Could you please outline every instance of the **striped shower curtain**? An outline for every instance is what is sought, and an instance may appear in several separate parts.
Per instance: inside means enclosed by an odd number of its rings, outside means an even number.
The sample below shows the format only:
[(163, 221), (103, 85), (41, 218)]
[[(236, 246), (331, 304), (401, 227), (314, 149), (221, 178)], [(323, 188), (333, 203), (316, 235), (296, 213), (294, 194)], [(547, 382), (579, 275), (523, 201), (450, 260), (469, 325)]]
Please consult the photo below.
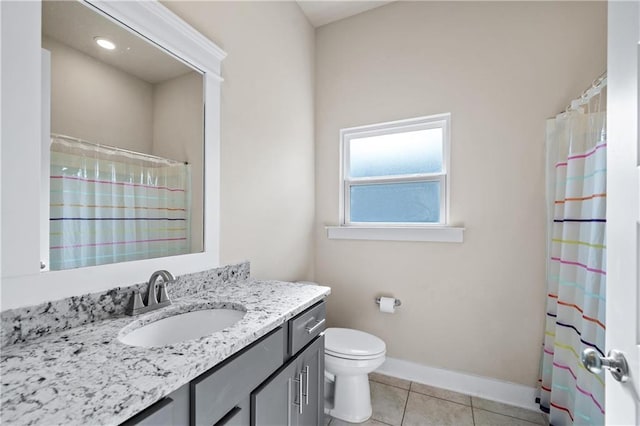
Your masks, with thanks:
[(604, 425), (605, 386), (603, 373), (595, 375), (587, 371), (578, 359), (585, 348), (592, 347), (604, 356), (605, 334), (605, 296), (606, 274), (605, 268), (606, 184), (606, 114), (603, 110), (604, 92), (592, 100), (585, 109), (561, 114), (547, 123), (547, 187), (549, 225), (548, 236), (546, 324), (539, 385), (539, 403), (542, 410), (548, 413), (551, 425)]
[(190, 170), (187, 164), (57, 136), (51, 141), (50, 208), (50, 270), (57, 270), (188, 253), (190, 249)]

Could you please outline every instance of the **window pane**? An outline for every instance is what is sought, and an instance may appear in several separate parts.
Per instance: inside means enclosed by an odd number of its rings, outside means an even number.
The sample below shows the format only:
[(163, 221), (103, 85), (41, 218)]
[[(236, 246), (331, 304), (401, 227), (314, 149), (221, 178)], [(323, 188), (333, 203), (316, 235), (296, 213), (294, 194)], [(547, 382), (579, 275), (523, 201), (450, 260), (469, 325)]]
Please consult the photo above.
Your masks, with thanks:
[(363, 185), (351, 186), (350, 191), (350, 222), (402, 222), (425, 223), (440, 223), (440, 182), (429, 181), (431, 182), (417, 182)]
[(443, 128), (423, 130), (360, 138), (350, 140), (350, 177), (365, 177), (423, 173), (436, 173), (442, 171), (443, 151)]

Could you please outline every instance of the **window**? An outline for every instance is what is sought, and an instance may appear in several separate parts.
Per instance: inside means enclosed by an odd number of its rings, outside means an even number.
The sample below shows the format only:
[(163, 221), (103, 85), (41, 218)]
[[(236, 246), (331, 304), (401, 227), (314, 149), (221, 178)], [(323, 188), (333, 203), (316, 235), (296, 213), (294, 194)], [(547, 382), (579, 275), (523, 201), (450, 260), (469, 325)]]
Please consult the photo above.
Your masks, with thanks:
[[(419, 229), (452, 228), (446, 226), (448, 221), (448, 169), (450, 126), (450, 113), (345, 129), (341, 130), (342, 167), (341, 172), (341, 227), (329, 227), (329, 238), (359, 238), (359, 229), (374, 229), (376, 237), (361, 239), (381, 239), (431, 241), (441, 241), (440, 237), (426, 238)], [(387, 238), (380, 237), (380, 229), (402, 229), (402, 237), (395, 236)], [(455, 228), (457, 237), (451, 240), (462, 241), (462, 228)], [(446, 237), (443, 241), (451, 241)]]
[(442, 225), (446, 223), (447, 167), (449, 128), (449, 114), (440, 115), (342, 130), (344, 224), (407, 224), (418, 225), (437, 224)]

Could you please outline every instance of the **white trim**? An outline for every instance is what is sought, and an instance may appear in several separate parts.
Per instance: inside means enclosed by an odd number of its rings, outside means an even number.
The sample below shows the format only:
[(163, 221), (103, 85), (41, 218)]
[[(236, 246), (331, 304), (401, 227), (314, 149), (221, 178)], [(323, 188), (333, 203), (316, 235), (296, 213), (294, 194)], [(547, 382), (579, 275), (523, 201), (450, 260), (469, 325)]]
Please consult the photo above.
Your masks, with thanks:
[(361, 185), (380, 184), (390, 183), (413, 182), (443, 181), (446, 174), (444, 173), (421, 173), (419, 174), (393, 175), (374, 177), (358, 177), (344, 180), (351, 186)]
[(441, 115), (446, 115), (445, 125), (443, 129), (444, 150), (443, 154), (444, 158), (443, 167), (443, 171), (446, 175), (444, 185), (445, 190), (444, 211), (442, 214), (444, 218), (444, 224), (450, 224), (450, 207), (451, 193), (450, 189), (451, 175), (450, 158), (452, 138), (451, 137), (451, 113), (443, 114)]
[[(3, 115), (2, 110), (2, 100), (0, 95), (0, 188), (2, 188), (2, 142), (3, 138), (2, 125), (2, 119)], [(2, 210), (2, 197), (0, 193), (0, 278), (2, 275)], [(3, 89), (2, 88), (4, 82), (2, 74), (2, 66), (3, 62), (2, 57), (2, 43), (0, 40), (0, 93)], [(0, 4), (0, 36), (4, 37), (3, 33), (2, 24), (2, 7)], [(0, 297), (0, 305), (1, 303), (1, 296)], [(1, 277), (0, 279), (0, 285), (1, 283)]]
[(376, 370), (376, 372), (386, 375), (416, 382), (473, 396), (479, 397), (531, 410), (539, 411), (539, 407), (535, 403), (535, 388), (519, 384), (471, 374), (437, 368), (395, 358), (387, 357), (383, 365)]
[(41, 137), (40, 187), (40, 250), (41, 270), (45, 271), (49, 270), (50, 242), (50, 168), (51, 112), (51, 52), (45, 49), (41, 49), (42, 86)]
[[(430, 123), (434, 123), (438, 121), (445, 121), (450, 118), (451, 114), (449, 113), (442, 113), (433, 115), (392, 121), (370, 125), (357, 126), (343, 129), (343, 131), (348, 131), (352, 133), (366, 134), (369, 132), (373, 132), (383, 130), (392, 127), (396, 128), (399, 127), (406, 127), (418, 124), (426, 119), (426, 122), (420, 125), (427, 125)], [(439, 124), (433, 126), (424, 128), (440, 128)], [(384, 134), (383, 132), (378, 134)]]
[(40, 271), (39, 242), (40, 197), (41, 103), (41, 35), (40, 31), (41, 11), (39, 2), (28, 2), (0, 1), (2, 12), (2, 21), (0, 41), (0, 54), (2, 58), (1, 103), (2, 125), (0, 129), (2, 144), (1, 190), (2, 206), (2, 280), (2, 303), (6, 301), (4, 276), (30, 273), (38, 275)]
[(86, 4), (95, 8), (98, 13), (105, 14), (119, 25), (123, 24), (173, 55), (204, 71), (215, 74), (220, 80), (221, 61), (227, 56), (224, 51), (160, 3), (156, 1), (149, 1), (127, 2), (117, 1), (83, 0)]
[(327, 238), (333, 239), (368, 240), (397, 241), (438, 242), (463, 243), (463, 227), (423, 226), (407, 225), (389, 226), (385, 224), (381, 226), (326, 226)]

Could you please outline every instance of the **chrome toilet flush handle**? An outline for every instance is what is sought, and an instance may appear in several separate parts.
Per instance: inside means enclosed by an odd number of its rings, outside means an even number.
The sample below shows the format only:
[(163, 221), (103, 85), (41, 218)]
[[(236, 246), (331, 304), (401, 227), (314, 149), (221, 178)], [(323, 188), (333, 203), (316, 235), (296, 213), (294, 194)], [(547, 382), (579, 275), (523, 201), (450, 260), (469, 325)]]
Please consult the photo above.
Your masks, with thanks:
[(591, 348), (587, 348), (582, 352), (581, 357), (582, 363), (587, 370), (594, 374), (599, 374), (604, 369), (608, 369), (611, 373), (615, 380), (624, 383), (629, 379), (629, 370), (627, 362), (622, 352), (615, 350), (610, 350), (607, 357), (601, 357), (595, 349)]

